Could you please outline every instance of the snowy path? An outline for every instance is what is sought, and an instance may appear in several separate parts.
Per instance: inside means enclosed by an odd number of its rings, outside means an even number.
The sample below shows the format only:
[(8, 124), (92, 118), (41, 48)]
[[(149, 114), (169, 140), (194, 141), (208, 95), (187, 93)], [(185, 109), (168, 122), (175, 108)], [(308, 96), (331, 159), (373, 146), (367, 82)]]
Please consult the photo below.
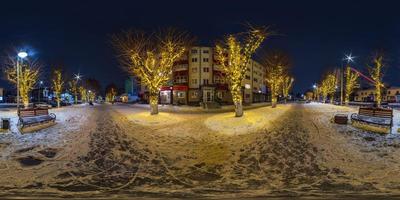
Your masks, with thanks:
[[(348, 125), (344, 126), (329, 123), (334, 113), (351, 113), (356, 109), (319, 104), (307, 105), (280, 105), (276, 110), (269, 107), (247, 110), (243, 122), (236, 122), (225, 113), (215, 114), (194, 114), (162, 113), (156, 118), (143, 114), (146, 109), (106, 105), (91, 107), (75, 108), (55, 127), (39, 134), (55, 134), (64, 142), (43, 144), (38, 147), (24, 149), (15, 148), (23, 142), (14, 139), (8, 146), (14, 146), (14, 151), (7, 150), (10, 156), (3, 156), (3, 162), (12, 167), (5, 168), (2, 172), (16, 178), (4, 177), (0, 179), (1, 194), (8, 195), (12, 193), (63, 196), (77, 195), (87, 198), (103, 197), (126, 198), (139, 196), (158, 197), (199, 197), (222, 198), (294, 196), (345, 195), (400, 194), (400, 138), (394, 135), (389, 137), (363, 132)], [(36, 151), (50, 148), (57, 149), (55, 157), (45, 159), (39, 164), (30, 167), (22, 166), (17, 158), (40, 155)], [(60, 128), (69, 124), (75, 125), (75, 129), (63, 132)], [(238, 134), (228, 134), (230, 129), (223, 124), (234, 123), (231, 127)], [(225, 120), (220, 126), (211, 123), (219, 120)], [(244, 125), (255, 121), (257, 125)], [(48, 152), (43, 155), (53, 155)]]

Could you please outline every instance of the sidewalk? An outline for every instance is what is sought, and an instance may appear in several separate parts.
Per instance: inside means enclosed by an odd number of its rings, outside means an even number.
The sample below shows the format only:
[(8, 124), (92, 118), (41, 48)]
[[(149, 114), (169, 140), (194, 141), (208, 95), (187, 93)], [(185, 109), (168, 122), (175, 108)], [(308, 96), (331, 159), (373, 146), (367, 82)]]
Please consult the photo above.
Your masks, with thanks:
[[(159, 111), (163, 112), (174, 113), (186, 113), (190, 114), (195, 113), (216, 113), (229, 112), (233, 112), (234, 110), (234, 105), (229, 105), (221, 106), (221, 108), (215, 108), (205, 109), (199, 106), (190, 106), (184, 105), (180, 106), (168, 105), (163, 105), (159, 104), (158, 109), (159, 107)], [(268, 106), (272, 105), (271, 104), (270, 102), (264, 102), (262, 103), (254, 103), (250, 105), (246, 106), (242, 106), (244, 110), (253, 109)], [(136, 108), (143, 108), (150, 109), (148, 104), (124, 104)]]

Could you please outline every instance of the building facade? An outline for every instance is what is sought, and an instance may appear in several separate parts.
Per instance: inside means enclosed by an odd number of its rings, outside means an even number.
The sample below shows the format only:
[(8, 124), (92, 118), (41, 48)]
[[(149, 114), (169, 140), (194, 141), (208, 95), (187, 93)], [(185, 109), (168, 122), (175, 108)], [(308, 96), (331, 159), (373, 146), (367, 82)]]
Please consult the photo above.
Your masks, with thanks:
[[(368, 89), (364, 89), (356, 91), (354, 95), (354, 101), (363, 102), (371, 102), (375, 101), (375, 99), (376, 93), (374, 88), (370, 88)], [(382, 94), (382, 101), (391, 103), (392, 102), (400, 102), (400, 87), (392, 87), (388, 88), (384, 88)]]
[[(160, 104), (170, 104), (179, 105), (183, 104), (188, 105), (197, 105), (202, 102), (217, 102), (223, 104), (228, 104), (232, 103), (232, 97), (229, 91), (228, 85), (225, 79), (225, 75), (216, 61), (214, 55), (214, 49), (210, 47), (193, 47), (178, 61), (176, 62), (169, 83), (160, 88)], [(248, 104), (256, 102), (263, 102), (267, 100), (267, 88), (265, 85), (265, 69), (262, 65), (252, 59), (248, 64), (244, 80), (242, 81), (243, 101), (244, 104)], [(146, 86), (141, 86), (141, 94), (142, 98), (146, 98)]]

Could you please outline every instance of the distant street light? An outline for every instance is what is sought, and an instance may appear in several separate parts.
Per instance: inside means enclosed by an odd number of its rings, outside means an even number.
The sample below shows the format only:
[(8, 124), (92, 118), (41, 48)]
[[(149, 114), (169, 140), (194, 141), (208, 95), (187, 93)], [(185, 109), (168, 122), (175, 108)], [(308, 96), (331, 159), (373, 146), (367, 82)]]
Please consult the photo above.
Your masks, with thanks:
[(79, 73), (77, 74), (75, 74), (74, 77), (77, 81), (81, 80), (81, 76), (82, 77)]
[(28, 53), (27, 53), (23, 51), (22, 51), (17, 54), (18, 55), (17, 60), (17, 71), (16, 69), (17, 73), (17, 111), (19, 116), (20, 105), (19, 107), (20, 96), (19, 92), (20, 86), (19, 76), (20, 72), (20, 59), (21, 61), (22, 62), (24, 58), (28, 56)]

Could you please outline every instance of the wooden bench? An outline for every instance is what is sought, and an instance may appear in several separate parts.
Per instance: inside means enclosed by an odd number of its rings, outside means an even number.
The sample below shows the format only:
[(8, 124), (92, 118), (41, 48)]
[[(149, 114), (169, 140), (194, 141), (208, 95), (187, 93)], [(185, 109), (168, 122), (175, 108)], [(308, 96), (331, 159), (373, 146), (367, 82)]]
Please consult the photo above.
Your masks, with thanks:
[(351, 120), (353, 125), (357, 126), (362, 128), (366, 126), (370, 126), (372, 131), (383, 133), (390, 133), (393, 123), (393, 110), (391, 109), (384, 108), (364, 107), (360, 107), (358, 113), (353, 113), (351, 116)]
[(18, 125), (21, 131), (28, 127), (37, 126), (50, 123), (54, 123), (56, 119), (56, 115), (53, 113), (49, 113), (47, 108), (28, 108), (30, 109), (25, 109), (19, 110), (18, 117), (19, 115), (19, 120)]

